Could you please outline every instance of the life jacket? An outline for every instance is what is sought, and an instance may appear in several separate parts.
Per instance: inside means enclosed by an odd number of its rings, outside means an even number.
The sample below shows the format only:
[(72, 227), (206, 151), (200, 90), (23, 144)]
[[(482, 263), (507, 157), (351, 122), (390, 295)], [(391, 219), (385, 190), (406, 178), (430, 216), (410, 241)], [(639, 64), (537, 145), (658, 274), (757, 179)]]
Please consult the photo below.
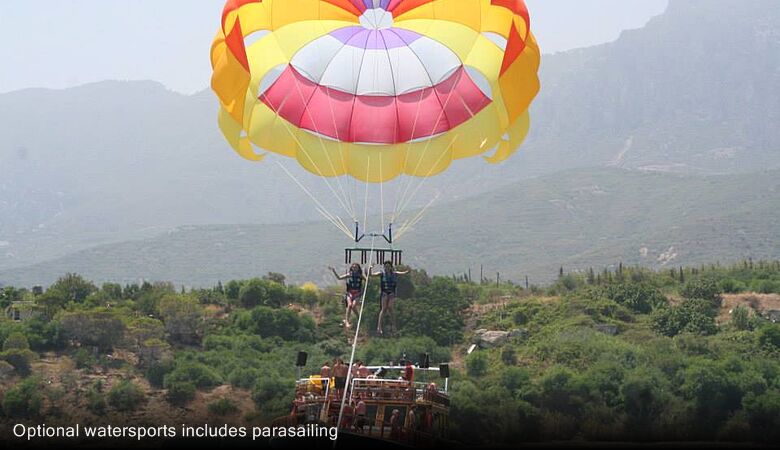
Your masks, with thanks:
[(346, 282), (347, 290), (361, 290), (363, 281), (362, 274), (359, 272), (354, 272), (356, 273), (351, 272), (349, 277)]
[(383, 272), (381, 275), (381, 288), (382, 292), (389, 293), (395, 293), (397, 285), (397, 276), (395, 272), (387, 274)]

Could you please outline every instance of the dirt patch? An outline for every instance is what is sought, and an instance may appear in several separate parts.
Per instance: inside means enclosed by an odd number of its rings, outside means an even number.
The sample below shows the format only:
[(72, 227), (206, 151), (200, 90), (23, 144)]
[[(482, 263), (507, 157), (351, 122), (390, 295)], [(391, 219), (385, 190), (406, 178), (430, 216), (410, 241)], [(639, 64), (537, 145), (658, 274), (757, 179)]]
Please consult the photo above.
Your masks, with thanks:
[(737, 306), (744, 306), (756, 313), (763, 314), (771, 310), (780, 310), (780, 295), (774, 294), (743, 293), (741, 294), (724, 294), (722, 306), (718, 318), (718, 323), (728, 323), (731, 319), (731, 313)]

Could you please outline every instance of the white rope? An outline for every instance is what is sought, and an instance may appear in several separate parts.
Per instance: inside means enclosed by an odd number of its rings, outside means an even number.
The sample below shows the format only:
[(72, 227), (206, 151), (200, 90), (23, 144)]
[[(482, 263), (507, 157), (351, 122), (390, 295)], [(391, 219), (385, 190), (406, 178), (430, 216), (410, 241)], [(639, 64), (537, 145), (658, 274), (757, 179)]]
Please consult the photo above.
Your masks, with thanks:
[(321, 203), (287, 168), (277, 160), (276, 164), (298, 185), (301, 190), (309, 196), (309, 197), (317, 206), (316, 210), (326, 219), (338, 229), (351, 238), (351, 234), (339, 217), (334, 215), (327, 210)]
[(401, 228), (398, 233), (396, 240), (401, 239), (407, 231), (411, 230), (423, 217), (428, 210), (439, 198), (438, 192), (435, 197), (411, 220), (406, 222)]
[[(356, 348), (361, 325), (363, 312), (366, 300), (366, 296), (368, 291), (368, 286), (372, 275), (371, 273), (371, 269), (374, 259), (374, 253), (375, 237), (372, 237), (370, 254), (369, 259), (369, 269), (362, 297), (360, 310), (353, 341), (349, 365), (343, 394), (339, 412), (337, 424), (337, 429), (341, 427), (342, 419), (348, 391), (350, 386), (350, 380), (352, 376), (352, 369), (356, 352)], [(334, 449), (336, 445), (336, 442), (334, 442)]]

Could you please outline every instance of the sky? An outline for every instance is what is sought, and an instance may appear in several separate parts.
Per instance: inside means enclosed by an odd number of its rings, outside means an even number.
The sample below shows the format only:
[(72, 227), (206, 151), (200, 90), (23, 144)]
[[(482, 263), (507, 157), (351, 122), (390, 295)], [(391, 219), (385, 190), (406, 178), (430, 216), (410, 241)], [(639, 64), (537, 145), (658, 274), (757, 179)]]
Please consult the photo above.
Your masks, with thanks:
[[(0, 93), (33, 87), (63, 88), (104, 80), (155, 80), (178, 92), (191, 93), (207, 88), (211, 71), (208, 55), (211, 42), (217, 30), (224, 0), (0, 0), (0, 85)], [(532, 28), (545, 54), (614, 41), (623, 30), (642, 27), (650, 18), (663, 12), (669, 0), (526, 0), (532, 16)]]

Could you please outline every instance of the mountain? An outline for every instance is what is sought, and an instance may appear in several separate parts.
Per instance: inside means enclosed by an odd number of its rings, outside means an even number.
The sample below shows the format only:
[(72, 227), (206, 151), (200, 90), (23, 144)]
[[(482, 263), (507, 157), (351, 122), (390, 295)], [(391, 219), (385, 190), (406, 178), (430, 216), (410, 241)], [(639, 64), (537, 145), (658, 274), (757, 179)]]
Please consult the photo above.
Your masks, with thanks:
[[(405, 251), (405, 262), (437, 274), (462, 274), (470, 269), (476, 278), (481, 264), (492, 278), (498, 270), (504, 279), (523, 280), (527, 274), (533, 284), (553, 280), (561, 265), (570, 271), (604, 267), (620, 263), (658, 268), (751, 258), (776, 258), (780, 251), (780, 171), (720, 176), (688, 176), (611, 168), (573, 170), (520, 182), (458, 203), (433, 207), (418, 227), (398, 243)], [(272, 271), (285, 273), (294, 281), (332, 282), (325, 267), (342, 263), (343, 246), (350, 243), (323, 223), (295, 224), (182, 227), (153, 238), (95, 247), (44, 263), (0, 272), (0, 283), (15, 285), (48, 284), (66, 272), (74, 271), (98, 281), (168, 280), (188, 286), (213, 285), (219, 280), (257, 276)]]
[[(30, 89), (0, 95), (0, 270), (21, 267), (65, 256), (91, 246), (159, 236), (184, 225), (289, 223), (319, 219), (311, 201), (285, 176), (270, 157), (258, 165), (241, 160), (228, 149), (216, 127), (216, 102), (209, 90), (188, 97), (169, 91), (156, 82), (110, 82), (63, 90)], [(457, 163), (448, 172), (426, 183), (412, 206), (420, 206), (437, 191), (442, 193), (441, 203), (457, 202), (528, 178), (576, 168), (605, 166), (694, 174), (742, 173), (780, 167), (780, 43), (780, 5), (774, 0), (671, 0), (668, 10), (641, 29), (626, 32), (614, 43), (544, 57), (541, 74), (543, 89), (532, 110), (533, 128), (526, 145), (513, 158), (496, 168), (477, 159)], [(338, 209), (324, 183), (307, 176), (292, 162), (284, 161), (296, 177), (300, 177), (329, 209)]]

